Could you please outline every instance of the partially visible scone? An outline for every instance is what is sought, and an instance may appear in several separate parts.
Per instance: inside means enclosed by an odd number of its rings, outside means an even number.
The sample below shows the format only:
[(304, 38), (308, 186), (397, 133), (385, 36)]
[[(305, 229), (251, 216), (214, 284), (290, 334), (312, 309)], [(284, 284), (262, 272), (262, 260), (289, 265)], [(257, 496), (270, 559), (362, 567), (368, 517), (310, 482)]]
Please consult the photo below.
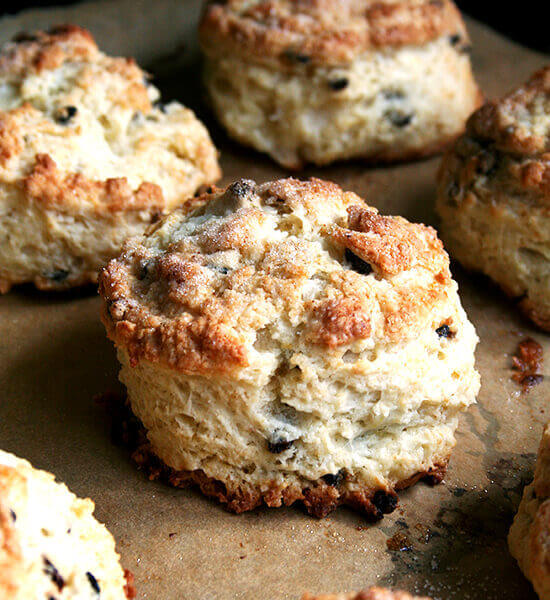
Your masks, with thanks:
[(451, 0), (262, 0), (215, 0), (208, 2), (200, 27), (200, 38), (205, 57), (204, 81), (216, 116), (234, 139), (268, 154), (286, 168), (299, 169), (307, 163), (322, 165), (341, 159), (362, 158), (377, 161), (391, 161), (417, 157), (436, 152), (462, 132), (467, 118), (479, 104), (481, 96), (472, 74), (469, 53), (470, 42), (460, 13)]
[(387, 589), (376, 587), (372, 587), (359, 592), (332, 594), (311, 595), (307, 593), (302, 596), (302, 600), (431, 600), (427, 597), (411, 596), (409, 593), (400, 591), (392, 591)]
[(534, 74), (527, 83), (503, 98), (486, 104), (470, 118), (465, 134), (445, 157), (440, 171), (437, 208), (441, 217), (443, 238), (451, 255), (459, 260), (465, 267), (483, 272), (499, 284), (506, 294), (518, 300), (521, 310), (543, 329), (550, 330), (550, 66)]
[(5, 292), (14, 284), (33, 281), (40, 289), (62, 289), (97, 280), (97, 271), (120, 251), (123, 242), (128, 236), (140, 233), (161, 214), (189, 197), (203, 184), (210, 184), (220, 176), (216, 151), (206, 130), (191, 111), (177, 103), (159, 104), (159, 91), (147, 82), (147, 77), (132, 59), (109, 57), (99, 51), (90, 33), (75, 26), (65, 26), (30, 35), (22, 34), (0, 51), (0, 292)]
[(516, 559), (525, 576), (530, 580), (541, 600), (550, 600), (550, 423), (545, 427), (539, 449), (533, 483), (526, 487), (520, 505), (509, 534), (508, 541), (510, 552)]
[(79, 499), (61, 483), (56, 483), (52, 474), (34, 468), (26, 461), (0, 450), (0, 597), (4, 600), (98, 600), (124, 600), (135, 597), (133, 589), (128, 583), (120, 565), (113, 538), (106, 528), (93, 517), (94, 503), (89, 499)]
[(311, 513), (321, 517), (344, 502), (377, 517), (396, 508), (396, 491), (426, 476), (441, 480), (453, 446), (458, 414), (474, 401), (480, 382), (474, 367), (475, 332), (462, 309), (443, 246), (432, 228), (379, 214), (356, 195), (326, 181), (285, 179), (259, 185), (247, 179), (198, 199), (203, 204), (190, 213), (177, 210), (149, 230), (146, 236), (128, 241), (121, 256), (109, 263), (100, 278), (104, 323), (117, 348), (131, 409), (144, 424), (153, 453), (170, 469), (169, 480), (179, 486), (191, 481), (238, 513), (265, 502), (270, 507), (302, 500)]

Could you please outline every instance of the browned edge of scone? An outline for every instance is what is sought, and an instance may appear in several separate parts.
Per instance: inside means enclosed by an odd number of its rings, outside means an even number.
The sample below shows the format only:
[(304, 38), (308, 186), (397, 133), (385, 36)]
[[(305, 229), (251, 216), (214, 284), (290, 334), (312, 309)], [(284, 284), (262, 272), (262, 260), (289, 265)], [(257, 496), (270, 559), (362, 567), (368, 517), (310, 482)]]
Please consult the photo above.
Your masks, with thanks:
[(393, 489), (375, 489), (366, 487), (351, 491), (343, 489), (340, 485), (345, 478), (345, 473), (340, 472), (336, 475), (327, 475), (302, 487), (296, 485), (285, 487), (274, 485), (266, 491), (250, 486), (229, 490), (224, 483), (208, 476), (202, 470), (186, 471), (177, 471), (166, 465), (154, 454), (142, 423), (132, 412), (127, 398), (122, 394), (108, 392), (97, 397), (96, 401), (105, 407), (112, 420), (112, 433), (113, 441), (129, 450), (132, 459), (146, 474), (150, 480), (159, 480), (172, 486), (180, 488), (196, 485), (205, 496), (214, 498), (225, 506), (227, 510), (237, 514), (251, 510), (264, 504), (271, 508), (291, 505), (297, 502), (301, 502), (309, 514), (318, 518), (323, 518), (340, 506), (345, 505), (363, 513), (373, 520), (377, 520), (394, 511), (398, 503), (398, 492), (422, 480), (430, 485), (436, 485), (443, 481), (447, 469), (449, 457), (437, 463), (434, 467), (416, 474), (395, 484)]

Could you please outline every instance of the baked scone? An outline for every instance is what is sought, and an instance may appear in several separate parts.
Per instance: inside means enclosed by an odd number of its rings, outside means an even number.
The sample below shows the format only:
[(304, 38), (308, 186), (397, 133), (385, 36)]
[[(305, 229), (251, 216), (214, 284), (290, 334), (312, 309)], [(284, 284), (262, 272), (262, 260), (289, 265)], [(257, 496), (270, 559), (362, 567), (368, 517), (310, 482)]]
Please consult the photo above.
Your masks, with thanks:
[(550, 423), (545, 427), (539, 449), (535, 472), (534, 481), (524, 489), (523, 497), (509, 534), (508, 541), (510, 552), (516, 559), (525, 576), (529, 579), (541, 600), (550, 600)]
[(506, 294), (518, 300), (521, 310), (544, 330), (550, 329), (550, 69), (545, 68), (534, 75), (526, 84), (499, 100), (487, 103), (470, 118), (466, 132), (444, 158), (440, 171), (437, 209), (442, 219), (442, 235), (450, 254), (455, 257), (467, 268), (483, 272), (499, 284)]
[(128, 585), (116, 552), (113, 538), (106, 528), (93, 517), (94, 504), (91, 500), (77, 498), (63, 483), (56, 483), (53, 474), (33, 468), (30, 463), (0, 450), (0, 597), (4, 600), (71, 600), (123, 600), (134, 597), (134, 591)]
[(382, 216), (356, 195), (326, 181), (285, 179), (258, 185), (249, 180), (239, 180), (224, 190), (202, 196), (189, 216), (179, 209), (151, 228), (144, 237), (127, 241), (122, 255), (109, 263), (100, 276), (104, 324), (117, 349), (131, 409), (144, 425), (154, 454), (171, 469), (170, 481), (180, 486), (191, 481), (238, 513), (265, 502), (270, 507), (302, 500), (310, 513), (321, 517), (344, 502), (377, 517), (396, 508), (396, 492), (426, 475), (441, 479), (453, 446), (458, 413), (474, 401), (480, 382), (473, 361), (477, 337), (460, 304), (456, 284), (449, 273), (449, 260), (434, 230), (396, 217)]
[(49, 31), (20, 36), (0, 50), (0, 292), (6, 292), (14, 283), (33, 282), (40, 289), (62, 289), (97, 280), (97, 271), (120, 252), (123, 241), (129, 236), (139, 234), (162, 213), (193, 194), (200, 186), (215, 181), (220, 175), (216, 151), (206, 130), (191, 111), (177, 103), (159, 104), (159, 91), (147, 82), (147, 75), (130, 59), (109, 57), (99, 51), (90, 33), (75, 26), (61, 26)]
[(359, 592), (332, 594), (311, 595), (307, 593), (302, 596), (302, 600), (431, 600), (427, 597), (411, 596), (409, 593), (400, 591), (392, 591), (387, 589), (376, 587), (372, 587)]
[(217, 117), (233, 138), (267, 154), (286, 168), (298, 169), (309, 163), (322, 165), (341, 159), (362, 158), (374, 161), (390, 161), (418, 157), (436, 152), (463, 131), (466, 119), (480, 103), (480, 93), (473, 77), (468, 50), (470, 43), (461, 15), (451, 0), (257, 0), (214, 0), (207, 4), (200, 26), (200, 39), (205, 58), (204, 79), (210, 102)]

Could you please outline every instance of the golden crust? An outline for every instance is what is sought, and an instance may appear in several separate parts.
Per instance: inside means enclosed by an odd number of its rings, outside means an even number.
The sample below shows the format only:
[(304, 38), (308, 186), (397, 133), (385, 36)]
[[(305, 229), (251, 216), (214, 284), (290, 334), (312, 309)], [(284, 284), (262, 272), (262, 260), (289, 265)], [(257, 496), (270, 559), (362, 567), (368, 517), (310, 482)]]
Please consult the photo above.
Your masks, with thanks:
[(132, 190), (126, 178), (113, 178), (102, 181), (91, 181), (80, 173), (73, 173), (63, 176), (59, 171), (56, 164), (48, 154), (37, 154), (35, 163), (30, 172), (22, 181), (22, 186), (27, 197), (49, 209), (55, 209), (61, 211), (68, 211), (75, 208), (83, 202), (89, 202), (98, 213), (109, 212), (150, 210), (153, 215), (156, 210), (159, 214), (166, 209), (161, 188), (157, 185), (147, 182), (142, 182), (136, 190)]
[(21, 549), (17, 537), (9, 507), (5, 505), (6, 488), (10, 486), (13, 479), (19, 477), (13, 470), (3, 465), (0, 465), (0, 592), (3, 592), (8, 597), (16, 592), (18, 587), (18, 581), (21, 576), (21, 566), (22, 562)]
[(0, 57), (0, 76), (13, 75), (20, 75), (25, 72), (30, 71), (38, 73), (44, 70), (53, 69), (62, 65), (65, 61), (92, 57), (98, 54), (98, 49), (93, 38), (89, 32), (75, 25), (66, 24), (53, 27), (47, 32), (39, 31), (32, 34), (22, 33), (16, 36), (11, 44), (6, 45)]
[[(21, 79), (29, 75), (39, 75), (46, 71), (53, 71), (67, 62), (91, 62), (99, 60), (102, 56), (90, 32), (77, 26), (68, 24), (51, 28), (49, 31), (38, 31), (31, 34), (22, 33), (14, 38), (13, 42), (4, 45), (0, 54), (0, 77), (9, 80)], [(105, 66), (110, 72), (119, 74), (126, 82), (126, 88), (119, 96), (117, 100), (120, 105), (129, 106), (145, 112), (151, 109), (151, 104), (146, 87), (143, 82), (144, 74), (132, 58), (117, 58), (108, 58)]]
[(530, 580), (541, 600), (548, 600), (550, 596), (550, 554), (548, 550), (550, 539), (550, 424), (546, 424), (539, 448), (533, 483), (526, 488), (509, 536), (510, 551), (517, 560), (526, 577)]
[[(434, 306), (447, 302), (452, 285), (448, 257), (433, 228), (410, 223), (398, 217), (383, 217), (356, 195), (344, 192), (337, 185), (314, 178), (306, 182), (288, 178), (260, 185), (248, 180), (237, 181), (225, 191), (204, 195), (196, 212), (177, 211), (152, 228), (144, 239), (128, 241), (121, 256), (106, 266), (100, 278), (100, 293), (104, 300), (102, 317), (111, 340), (126, 350), (133, 365), (144, 359), (187, 373), (226, 372), (248, 366), (251, 349), (248, 341), (276, 314), (291, 314), (303, 324), (303, 336), (311, 343), (330, 348), (351, 344), (373, 335), (388, 340), (408, 339), (432, 324)], [(315, 281), (315, 269), (327, 269), (316, 276), (322, 289), (312, 298), (303, 298), (300, 291), (308, 281)], [(195, 233), (181, 236), (181, 232), (195, 218), (203, 220)], [(273, 231), (292, 231), (292, 227), (304, 227), (293, 236), (270, 239)], [(320, 246), (323, 258), (315, 262), (310, 253)], [(230, 258), (236, 263), (226, 266), (214, 262)], [(348, 262), (348, 258), (360, 264), (355, 270)]]
[(466, 44), (468, 39), (464, 24), (457, 8), (451, 0), (414, 0), (393, 2), (373, 0), (297, 0), (256, 0), (250, 3), (239, 0), (214, 0), (207, 5), (200, 26), (201, 45), (208, 54), (240, 53), (259, 61), (277, 60), (282, 66), (303, 63), (336, 65), (349, 62), (364, 51), (391, 46), (421, 45), (444, 35), (453, 35)]
[(466, 135), (489, 141), (499, 150), (512, 154), (529, 156), (550, 151), (550, 134), (546, 128), (538, 128), (536, 122), (538, 109), (550, 106), (550, 67), (545, 67), (537, 72), (522, 86), (497, 101), (488, 102), (468, 120)]
[(301, 600), (431, 600), (427, 597), (423, 597), (411, 596), (409, 593), (401, 591), (392, 591), (384, 588), (372, 587), (359, 592), (313, 595), (307, 592), (303, 595)]

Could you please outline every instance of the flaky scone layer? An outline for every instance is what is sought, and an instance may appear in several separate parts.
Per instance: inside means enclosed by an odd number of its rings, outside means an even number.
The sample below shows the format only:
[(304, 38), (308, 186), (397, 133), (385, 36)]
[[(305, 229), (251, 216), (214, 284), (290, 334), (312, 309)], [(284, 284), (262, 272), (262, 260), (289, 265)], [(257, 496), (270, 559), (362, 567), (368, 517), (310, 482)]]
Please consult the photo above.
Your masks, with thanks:
[(144, 238), (128, 241), (121, 257), (111, 262), (101, 275), (100, 292), (104, 300), (103, 321), (116, 345), (132, 410), (146, 427), (153, 452), (174, 471), (200, 471), (231, 488), (251, 486), (257, 490), (305, 485), (325, 477), (338, 482), (342, 490), (392, 491), (400, 482), (445, 464), (452, 449), (458, 413), (474, 401), (480, 382), (474, 367), (475, 332), (459, 303), (456, 283), (451, 279), (448, 258), (433, 229), (379, 214), (355, 195), (327, 182), (286, 179), (258, 185), (246, 179), (198, 200), (201, 206), (187, 215), (177, 211), (149, 230)]
[(63, 26), (44, 32), (20, 36), (3, 47), (0, 53), (0, 291), (6, 291), (13, 284), (30, 281), (42, 288), (63, 288), (95, 280), (98, 269), (117, 253), (126, 237), (140, 233), (161, 213), (182, 202), (204, 184), (214, 182), (219, 176), (216, 151), (204, 127), (189, 110), (177, 103), (160, 105), (158, 90), (147, 82), (147, 76), (131, 59), (110, 57), (100, 52), (90, 33), (75, 26)]
[(547, 424), (544, 430), (539, 449), (533, 483), (525, 488), (520, 505), (509, 534), (508, 541), (511, 554), (515, 557), (524, 574), (532, 583), (541, 600), (550, 600), (550, 424)]
[(94, 503), (88, 499), (79, 499), (49, 473), (35, 469), (26, 461), (0, 450), (0, 597), (4, 600), (26, 600), (48, 598), (63, 600), (95, 600), (99, 597), (106, 600), (123, 600), (134, 595), (126, 593), (126, 582), (112, 536), (93, 516)]
[(451, 254), (468, 268), (483, 272), (500, 285), (506, 294), (517, 299), (524, 313), (545, 330), (550, 330), (550, 67), (538, 72), (524, 85), (498, 101), (487, 103), (470, 118), (465, 134), (445, 157), (440, 170), (437, 209), (441, 217), (443, 236)]

